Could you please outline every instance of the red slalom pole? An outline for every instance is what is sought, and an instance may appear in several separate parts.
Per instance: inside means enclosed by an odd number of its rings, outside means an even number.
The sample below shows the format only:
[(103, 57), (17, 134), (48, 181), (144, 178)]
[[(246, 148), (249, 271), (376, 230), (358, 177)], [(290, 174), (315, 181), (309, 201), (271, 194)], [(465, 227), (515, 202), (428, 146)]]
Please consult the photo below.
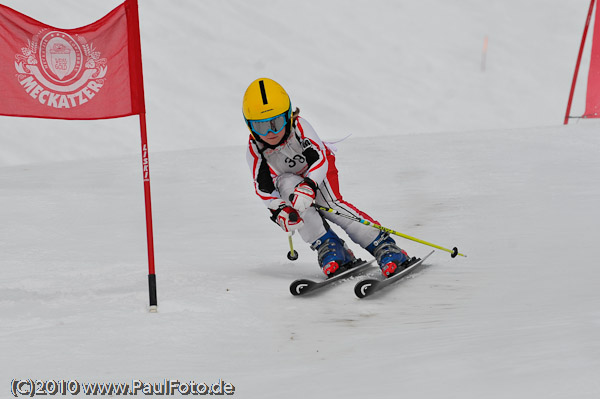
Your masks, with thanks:
[(150, 187), (149, 154), (147, 138), (146, 119), (144, 95), (141, 44), (139, 26), (139, 21), (138, 4), (137, 0), (126, 0), (126, 5), (128, 24), (129, 47), (130, 75), (130, 79), (132, 102), (135, 106), (140, 119), (141, 144), (145, 206), (146, 225), (147, 235), (148, 269), (149, 297), (150, 303), (149, 311), (153, 313), (157, 311), (157, 298), (155, 266), (152, 214)]
[(148, 278), (149, 286), (150, 312), (157, 312), (157, 296), (156, 283), (155, 266), (153, 234), (152, 211), (151, 201), (150, 182), (149, 159), (146, 126), (146, 120), (145, 113), (139, 115), (140, 119), (141, 141), (142, 156), (143, 176), (146, 221), (147, 237), (148, 263)]
[(581, 42), (578, 56), (571, 88), (567, 106), (566, 114), (565, 115), (564, 124), (567, 125), (568, 123), (571, 106), (577, 79), (580, 64), (589, 26), (591, 19), (592, 13), (594, 6), (595, 0), (591, 0), (587, 17)]

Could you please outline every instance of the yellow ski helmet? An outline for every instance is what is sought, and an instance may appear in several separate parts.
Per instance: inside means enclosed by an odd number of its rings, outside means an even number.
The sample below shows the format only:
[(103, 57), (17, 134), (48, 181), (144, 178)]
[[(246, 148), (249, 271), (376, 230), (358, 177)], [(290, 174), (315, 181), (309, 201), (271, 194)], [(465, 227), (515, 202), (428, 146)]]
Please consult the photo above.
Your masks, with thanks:
[(247, 89), (243, 98), (243, 113), (245, 121), (253, 135), (256, 133), (253, 129), (252, 122), (269, 120), (283, 114), (285, 115), (286, 125), (291, 122), (291, 102), (288, 95), (281, 85), (273, 80), (266, 78), (259, 78), (252, 82)]

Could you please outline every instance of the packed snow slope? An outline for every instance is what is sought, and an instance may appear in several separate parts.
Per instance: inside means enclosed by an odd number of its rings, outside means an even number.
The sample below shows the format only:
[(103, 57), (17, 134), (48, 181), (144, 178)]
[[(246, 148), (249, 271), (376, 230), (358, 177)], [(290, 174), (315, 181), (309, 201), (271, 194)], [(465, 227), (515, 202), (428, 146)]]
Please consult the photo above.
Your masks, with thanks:
[[(234, 385), (239, 398), (398, 398), (600, 398), (600, 269), (596, 266), (600, 187), (600, 139), (598, 121), (560, 126), (589, 1), (375, 1), (179, 1), (139, 0), (147, 102), (158, 286), (159, 313), (148, 314), (147, 257), (137, 118), (87, 122), (0, 118), (0, 354), (0, 397), (7, 397), (14, 378), (154, 383), (169, 379), (212, 383), (222, 379)], [(355, 298), (349, 281), (314, 297), (294, 298), (288, 292), (289, 283), (298, 277), (321, 278), (314, 253), (296, 236), (299, 261), (287, 261), (287, 236), (268, 220), (268, 213), (254, 194), (245, 159), (246, 129), (241, 118), (241, 97), (249, 82), (262, 75), (279, 80), (323, 138), (331, 140), (354, 134), (336, 146), (343, 196), (392, 229), (447, 247), (456, 246), (469, 257), (453, 259), (438, 250), (420, 272), (381, 295), (363, 301)], [(1, 0), (3, 4), (55, 26), (67, 28), (89, 24), (121, 3), (117, 0)], [(400, 238), (398, 242), (412, 255), (421, 256), (430, 248)], [(582, 113), (582, 94), (579, 90), (573, 114)], [(489, 39), (484, 69), (481, 64), (485, 37)], [(367, 253), (353, 244), (356, 254), (366, 259)]]
[[(580, 126), (348, 139), (338, 145), (338, 165), (345, 198), (377, 217), (383, 225), (447, 247), (456, 245), (469, 257), (454, 259), (438, 250), (419, 273), (373, 299), (358, 300), (353, 293), (353, 280), (311, 297), (292, 297), (288, 290), (289, 283), (299, 277), (321, 278), (314, 253), (295, 236), (300, 258), (295, 262), (287, 261), (287, 236), (268, 219), (268, 213), (253, 192), (242, 146), (158, 153), (151, 157), (159, 303), (159, 314), (148, 314), (143, 197), (137, 156), (0, 168), (0, 247), (3, 276), (0, 282), (0, 350), (5, 360), (0, 366), (1, 385), (6, 393), (13, 378), (76, 379), (80, 381), (161, 382), (164, 378), (212, 382), (223, 379), (236, 387), (235, 395), (242, 398), (379, 398), (597, 398), (600, 394), (600, 321), (597, 256), (600, 184), (600, 139), (597, 126)], [(399, 238), (399, 242), (411, 255), (424, 255), (429, 248)], [(358, 256), (369, 256), (353, 244)]]
[[(379, 0), (370, 2), (358, 0), (250, 1), (139, 0), (150, 150), (157, 151), (239, 144), (244, 134), (240, 111), (242, 94), (250, 82), (263, 75), (279, 81), (291, 93), (293, 103), (311, 114), (312, 120), (333, 137), (343, 137), (350, 133), (360, 137), (421, 133), (546, 126), (562, 123), (589, 0), (527, 0), (480, 1), (466, 0)], [(135, 118), (90, 122), (47, 121), (0, 117), (0, 165), (133, 154), (139, 153), (139, 137)], [(122, 0), (2, 0), (2, 4), (56, 27), (71, 28), (89, 24), (114, 9)], [(584, 59), (573, 115), (582, 114), (587, 63)], [(488, 41), (484, 70), (482, 66), (486, 36)]]

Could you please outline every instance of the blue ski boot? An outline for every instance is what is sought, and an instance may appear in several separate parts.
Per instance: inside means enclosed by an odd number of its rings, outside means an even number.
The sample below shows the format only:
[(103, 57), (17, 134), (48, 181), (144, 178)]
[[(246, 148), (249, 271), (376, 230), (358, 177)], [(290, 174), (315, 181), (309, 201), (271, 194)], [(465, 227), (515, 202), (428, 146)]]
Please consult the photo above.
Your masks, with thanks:
[(327, 277), (331, 277), (337, 272), (341, 272), (345, 270), (346, 265), (356, 260), (353, 254), (345, 244), (343, 240), (337, 236), (335, 232), (330, 229), (323, 236), (318, 239), (311, 245), (311, 249), (318, 251), (318, 262), (324, 273)]
[(389, 277), (395, 273), (404, 269), (403, 265), (409, 261), (410, 259), (406, 252), (398, 247), (393, 239), (387, 233), (381, 232), (374, 241), (365, 248), (370, 253), (376, 258), (384, 277)]

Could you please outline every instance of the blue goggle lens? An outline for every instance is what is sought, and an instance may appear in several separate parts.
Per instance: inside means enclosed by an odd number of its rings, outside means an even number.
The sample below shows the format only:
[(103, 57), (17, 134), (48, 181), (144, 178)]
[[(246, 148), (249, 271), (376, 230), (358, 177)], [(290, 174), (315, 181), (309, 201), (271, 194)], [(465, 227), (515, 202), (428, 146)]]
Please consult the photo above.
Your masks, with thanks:
[(261, 136), (266, 136), (270, 132), (275, 134), (279, 134), (285, 127), (287, 123), (287, 113), (283, 113), (274, 117), (266, 119), (260, 120), (253, 120), (249, 121), (250, 126), (253, 132)]

